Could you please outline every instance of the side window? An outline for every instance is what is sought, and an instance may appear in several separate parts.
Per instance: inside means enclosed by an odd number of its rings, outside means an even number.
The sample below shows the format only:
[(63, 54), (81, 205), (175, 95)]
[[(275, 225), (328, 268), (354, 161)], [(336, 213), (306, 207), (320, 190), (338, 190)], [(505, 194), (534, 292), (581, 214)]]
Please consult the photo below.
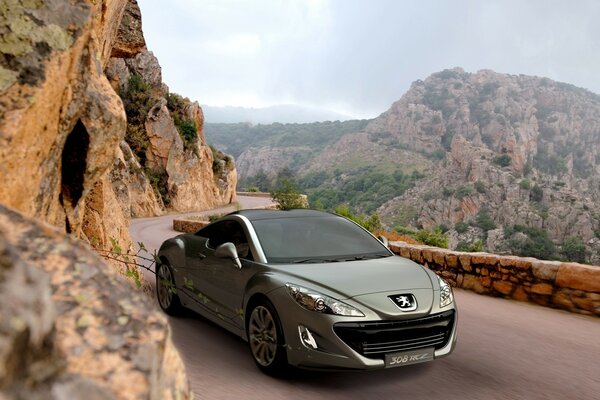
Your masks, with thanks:
[(227, 242), (233, 243), (236, 247), (239, 257), (244, 259), (253, 260), (252, 255), (248, 241), (241, 225), (236, 221), (222, 221), (205, 228), (197, 232), (195, 235), (208, 238), (207, 246), (212, 249), (214, 249), (220, 245)]

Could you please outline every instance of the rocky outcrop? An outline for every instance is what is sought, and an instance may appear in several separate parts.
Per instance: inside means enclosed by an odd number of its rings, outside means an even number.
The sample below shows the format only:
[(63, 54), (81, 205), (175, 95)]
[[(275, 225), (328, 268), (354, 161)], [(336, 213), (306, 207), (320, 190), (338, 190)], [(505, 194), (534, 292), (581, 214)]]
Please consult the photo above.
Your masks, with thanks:
[(49, 222), (77, 235), (81, 234), (85, 199), (113, 162), (115, 149), (125, 133), (126, 118), (121, 101), (109, 84), (102, 70), (107, 60), (126, 2), (114, 0), (105, 4), (86, 2), (11, 2), (1, 10), (0, 67), (1, 83), (0, 126), (0, 174), (4, 178), (0, 192), (0, 202), (15, 208), (26, 214)]
[[(588, 91), (544, 78), (500, 74), (485, 70), (471, 75), (458, 68), (434, 74), (424, 81), (416, 81), (407, 93), (386, 112), (369, 124), (365, 131), (376, 141), (387, 140), (435, 161), (424, 173), (425, 177), (412, 189), (383, 205), (377, 210), (389, 226), (400, 222), (419, 227), (432, 228), (441, 224), (452, 227), (461, 221), (477, 226), (477, 217), (480, 212), (488, 213), (496, 227), (510, 227), (517, 224), (545, 231), (558, 246), (571, 236), (579, 237), (587, 249), (587, 261), (600, 262), (600, 207), (600, 97)], [(510, 243), (497, 238), (495, 250), (511, 253)], [(400, 221), (398, 217), (408, 209), (412, 210), (410, 218)], [(485, 240), (486, 232), (481, 232), (480, 238)]]
[(131, 289), (134, 283), (106, 266), (102, 260), (79, 241), (65, 235), (55, 228), (26, 218), (15, 211), (0, 205), (0, 399), (62, 400), (83, 398), (102, 399), (168, 399), (191, 398), (182, 363), (171, 341), (169, 327), (165, 318), (140, 291)]
[[(167, 87), (162, 83), (160, 65), (152, 52), (144, 51), (129, 59), (112, 58), (107, 68), (107, 74), (114, 88), (122, 94), (129, 119), (125, 142), (121, 146), (124, 154), (133, 155), (132, 164), (139, 164), (139, 169), (134, 167), (136, 177), (145, 177), (155, 190), (157, 202), (147, 196), (146, 188), (139, 185), (127, 186), (131, 198), (143, 199), (150, 207), (143, 207), (145, 211), (152, 212), (158, 208), (182, 212), (208, 209), (234, 202), (237, 182), (237, 174), (232, 158), (221, 153), (207, 145), (203, 132), (203, 113), (198, 103), (169, 92)], [(145, 212), (141, 214), (131, 207), (134, 216), (147, 216)]]

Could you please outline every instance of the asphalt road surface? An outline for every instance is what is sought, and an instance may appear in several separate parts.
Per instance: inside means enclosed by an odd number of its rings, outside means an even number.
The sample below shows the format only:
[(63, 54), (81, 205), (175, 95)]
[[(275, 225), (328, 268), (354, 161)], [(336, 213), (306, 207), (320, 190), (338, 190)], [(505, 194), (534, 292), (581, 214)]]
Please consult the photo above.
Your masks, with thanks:
[[(441, 400), (460, 399), (538, 399), (549, 400), (600, 399), (600, 318), (588, 317), (520, 302), (483, 296), (468, 291), (454, 290), (459, 311), (458, 341), (454, 352), (448, 357), (428, 363), (379, 371), (342, 373), (300, 371), (287, 379), (276, 379), (263, 375), (255, 366), (245, 342), (192, 312), (184, 317), (169, 319), (173, 332), (173, 339), (185, 362), (192, 389), (198, 399), (340, 399), (437, 399)], [(133, 220), (130, 231), (134, 241), (142, 241), (151, 251), (159, 247), (162, 241), (177, 234), (172, 228), (173, 215)], [(258, 198), (238, 197), (243, 208), (258, 207), (268, 200)], [(206, 213), (231, 211), (233, 207)], [(147, 279), (154, 283), (154, 276), (149, 273)]]

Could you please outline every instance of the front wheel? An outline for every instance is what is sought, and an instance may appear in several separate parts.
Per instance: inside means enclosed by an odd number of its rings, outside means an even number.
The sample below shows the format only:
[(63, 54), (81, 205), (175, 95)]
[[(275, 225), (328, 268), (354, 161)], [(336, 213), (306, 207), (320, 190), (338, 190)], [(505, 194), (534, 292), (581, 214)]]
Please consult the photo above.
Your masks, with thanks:
[(261, 371), (271, 375), (279, 375), (286, 371), (288, 367), (284, 337), (277, 314), (273, 306), (268, 301), (260, 301), (251, 309), (247, 324), (248, 340), (251, 353), (256, 364)]
[(177, 294), (173, 273), (171, 268), (167, 263), (162, 263), (157, 266), (156, 279), (156, 286), (158, 302), (162, 310), (166, 313), (173, 316), (177, 315), (181, 312), (182, 308), (180, 300)]

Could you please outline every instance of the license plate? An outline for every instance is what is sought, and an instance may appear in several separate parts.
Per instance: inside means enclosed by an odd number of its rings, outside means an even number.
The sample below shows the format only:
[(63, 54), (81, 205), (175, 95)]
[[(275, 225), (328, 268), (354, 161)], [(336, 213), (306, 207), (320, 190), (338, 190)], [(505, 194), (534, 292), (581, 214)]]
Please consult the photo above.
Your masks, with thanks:
[(426, 348), (422, 349), (410, 351), (388, 354), (385, 357), (385, 367), (394, 367), (401, 366), (429, 361), (434, 360), (434, 348)]

